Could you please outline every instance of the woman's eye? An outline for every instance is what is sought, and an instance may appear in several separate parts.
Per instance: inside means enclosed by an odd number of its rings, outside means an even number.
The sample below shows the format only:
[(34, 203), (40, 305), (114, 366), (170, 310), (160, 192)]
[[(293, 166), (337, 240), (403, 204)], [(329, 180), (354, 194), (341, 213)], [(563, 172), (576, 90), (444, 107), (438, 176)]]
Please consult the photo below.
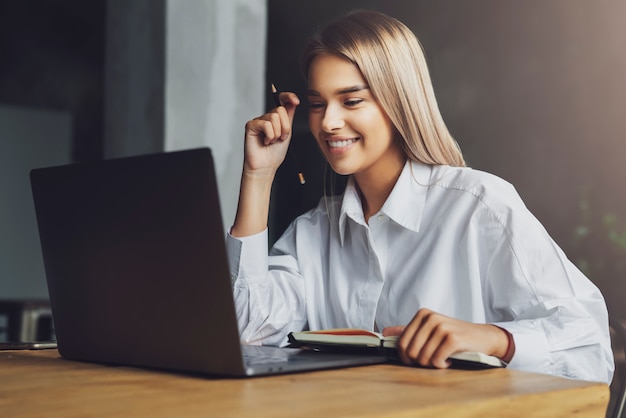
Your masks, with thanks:
[(351, 106), (355, 106), (363, 102), (363, 99), (349, 99), (344, 102), (345, 105), (350, 107)]
[(323, 103), (313, 102), (309, 104), (310, 109), (319, 109), (324, 107), (324, 105)]

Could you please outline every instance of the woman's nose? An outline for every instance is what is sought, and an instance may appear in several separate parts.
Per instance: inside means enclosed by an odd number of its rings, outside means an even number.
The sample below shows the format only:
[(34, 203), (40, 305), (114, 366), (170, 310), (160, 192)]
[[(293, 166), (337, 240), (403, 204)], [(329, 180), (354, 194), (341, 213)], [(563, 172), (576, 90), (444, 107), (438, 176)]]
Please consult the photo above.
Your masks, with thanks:
[(337, 106), (328, 104), (326, 108), (322, 120), (322, 130), (326, 132), (332, 132), (338, 129), (343, 127), (345, 123), (342, 110)]

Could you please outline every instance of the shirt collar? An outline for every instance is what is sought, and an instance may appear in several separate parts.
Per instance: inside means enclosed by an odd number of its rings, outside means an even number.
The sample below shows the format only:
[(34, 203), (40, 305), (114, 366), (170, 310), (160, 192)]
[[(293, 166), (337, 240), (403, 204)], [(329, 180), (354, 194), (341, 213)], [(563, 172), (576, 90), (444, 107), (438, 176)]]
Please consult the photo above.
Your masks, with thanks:
[[(425, 202), (431, 176), (432, 166), (413, 161), (407, 160), (397, 181), (379, 213), (383, 213), (399, 225), (415, 232), (419, 232), (420, 225), (424, 209)], [(347, 218), (351, 219), (358, 224), (366, 225), (361, 202), (354, 179), (350, 176), (343, 195), (339, 220), (339, 232), (342, 246), (347, 226)]]

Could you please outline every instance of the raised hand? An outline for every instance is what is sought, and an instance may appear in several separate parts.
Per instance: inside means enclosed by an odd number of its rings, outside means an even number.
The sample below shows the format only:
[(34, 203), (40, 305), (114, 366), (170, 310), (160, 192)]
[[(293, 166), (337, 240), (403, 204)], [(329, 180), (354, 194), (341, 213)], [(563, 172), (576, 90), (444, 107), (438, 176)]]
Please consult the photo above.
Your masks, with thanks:
[(293, 120), (296, 108), (300, 102), (299, 98), (293, 93), (289, 92), (280, 93), (281, 106), (278, 106), (265, 114), (247, 122), (245, 132), (244, 174), (267, 175), (273, 176), (278, 168), (285, 158), (292, 134)]
[(237, 212), (234, 223), (230, 232), (233, 236), (240, 237), (256, 234), (264, 230), (267, 226), (271, 188), (277, 169), (285, 158), (292, 135), (293, 120), (296, 108), (301, 102), (295, 93), (285, 92), (280, 95), (281, 104), (266, 114), (247, 122), (245, 130), (245, 140), (244, 161)]

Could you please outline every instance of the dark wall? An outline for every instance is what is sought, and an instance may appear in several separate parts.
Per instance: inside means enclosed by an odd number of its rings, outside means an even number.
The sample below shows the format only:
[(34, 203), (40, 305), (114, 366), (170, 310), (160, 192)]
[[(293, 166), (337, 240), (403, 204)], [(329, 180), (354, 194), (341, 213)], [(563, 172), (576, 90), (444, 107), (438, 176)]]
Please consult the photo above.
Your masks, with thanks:
[[(369, 8), (383, 11), (405, 22), (418, 36), (424, 47), (443, 116), (462, 148), (470, 166), (497, 174), (515, 185), (527, 205), (571, 258), (601, 287), (613, 313), (626, 317), (626, 311), (620, 299), (626, 292), (626, 190), (621, 184), (626, 175), (623, 159), (626, 154), (626, 49), (625, 2), (618, 0), (537, 0), (513, 1), (489, 0), (337, 1), (295, 2), (288, 0), (269, 0), (268, 79), (284, 90), (292, 89), (304, 97), (305, 88), (299, 66), (299, 55), (306, 39), (315, 26), (351, 8)], [(324, 164), (307, 130), (306, 108), (299, 111), (293, 147), (299, 164), (306, 171), (307, 183), (303, 188), (294, 179), (291, 161), (282, 169), (274, 191), (273, 225), (276, 237), (292, 218), (315, 204), (321, 195)]]
[(103, 92), (105, 0), (61, 0), (57, 1), (41, 0), (26, 0), (20, 1), (0, 0), (0, 103), (13, 106), (70, 111), (73, 117), (74, 142), (73, 157), (78, 161), (102, 158), (102, 116)]
[[(279, 172), (274, 184), (270, 217), (270, 241), (276, 240), (292, 220), (298, 215), (315, 206), (324, 194), (339, 194), (343, 189), (345, 179), (334, 174), (327, 166), (308, 128), (306, 98), (306, 87), (300, 65), (300, 55), (306, 43), (316, 28), (331, 20), (338, 15), (357, 7), (381, 10), (382, 1), (338, 1), (327, 0), (311, 2), (291, 2), (287, 0), (268, 0), (268, 24), (266, 85), (273, 83), (281, 90), (297, 92), (302, 103), (296, 114), (294, 125), (294, 134), (288, 157)], [(307, 182), (301, 186), (297, 173), (302, 171)], [(272, 108), (273, 102), (268, 94), (267, 107)]]

